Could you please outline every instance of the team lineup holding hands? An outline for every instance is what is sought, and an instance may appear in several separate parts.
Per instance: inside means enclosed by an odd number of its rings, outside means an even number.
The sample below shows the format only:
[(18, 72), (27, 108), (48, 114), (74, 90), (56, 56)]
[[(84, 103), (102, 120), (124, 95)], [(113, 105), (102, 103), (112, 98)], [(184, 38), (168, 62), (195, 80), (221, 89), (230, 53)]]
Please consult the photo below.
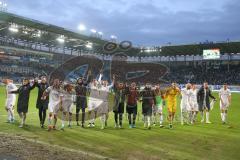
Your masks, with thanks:
[[(88, 127), (95, 127), (95, 120), (99, 115), (101, 124), (101, 129), (103, 129), (107, 126), (108, 114), (111, 107), (114, 112), (115, 128), (123, 128), (123, 116), (126, 108), (127, 117), (129, 124), (129, 128), (135, 128), (138, 111), (138, 104), (142, 104), (142, 111), (144, 127), (150, 129), (158, 121), (161, 128), (163, 127), (164, 117), (163, 111), (166, 106), (168, 113), (167, 120), (169, 124), (169, 129), (173, 128), (173, 122), (174, 122), (177, 109), (177, 99), (179, 95), (181, 98), (180, 106), (181, 112), (181, 124), (194, 124), (199, 111), (201, 115), (201, 123), (210, 123), (210, 112), (216, 99), (212, 94), (207, 82), (205, 82), (198, 90), (196, 85), (188, 83), (183, 89), (178, 88), (176, 83), (172, 83), (170, 87), (164, 89), (163, 90), (159, 84), (153, 85), (146, 83), (142, 90), (133, 81), (129, 86), (121, 81), (116, 81), (115, 76), (112, 77), (112, 82), (109, 86), (108, 81), (104, 80), (101, 73), (98, 79), (93, 79), (88, 75), (86, 79), (80, 77), (77, 81), (76, 85), (61, 82), (59, 79), (54, 79), (51, 86), (47, 83), (47, 78), (43, 76), (40, 80), (36, 79), (32, 82), (28, 79), (24, 79), (22, 84), (18, 89), (12, 80), (4, 79), (3, 82), (6, 86), (6, 100), (5, 107), (8, 114), (8, 123), (15, 123), (14, 109), (16, 98), (16, 94), (18, 94), (17, 109), (20, 119), (20, 128), (24, 127), (28, 111), (29, 103), (30, 93), (36, 86), (38, 89), (38, 95), (36, 105), (39, 115), (40, 125), (43, 129), (47, 115), (47, 109), (48, 111), (48, 131), (55, 130), (58, 117), (61, 119), (61, 130), (64, 130), (66, 120), (68, 123), (68, 127), (72, 127), (73, 114), (75, 112), (76, 124), (84, 128), (85, 126), (86, 117), (88, 117)], [(220, 111), (221, 119), (224, 125), (227, 121), (227, 112), (231, 102), (231, 93), (226, 83), (225, 83), (219, 92)], [(113, 104), (109, 102), (109, 97), (110, 93), (113, 93)], [(77, 108), (73, 112), (74, 106), (75, 103)]]

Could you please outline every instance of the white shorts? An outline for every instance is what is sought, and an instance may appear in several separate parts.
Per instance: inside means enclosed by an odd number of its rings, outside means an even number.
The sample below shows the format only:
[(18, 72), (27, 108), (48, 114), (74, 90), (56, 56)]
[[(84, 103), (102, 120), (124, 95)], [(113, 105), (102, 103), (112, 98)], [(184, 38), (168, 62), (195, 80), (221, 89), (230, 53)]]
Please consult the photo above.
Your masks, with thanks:
[(60, 109), (60, 105), (59, 102), (50, 102), (48, 105), (48, 109), (49, 113), (54, 113)]
[(88, 109), (88, 111), (96, 110), (103, 102), (104, 101), (94, 98), (89, 98)]
[(181, 111), (182, 112), (186, 112), (191, 111), (191, 108), (189, 104), (183, 102), (182, 101), (180, 105)]
[(7, 110), (8, 109), (13, 109), (13, 108), (15, 104), (15, 99), (7, 99), (5, 105)]
[(63, 106), (63, 112), (73, 113), (73, 104), (67, 106)]
[(220, 110), (228, 110), (229, 104), (228, 102), (225, 102), (224, 106), (220, 101)]
[(193, 105), (191, 106), (191, 108), (192, 106), (191, 111), (199, 111), (199, 107), (197, 102), (191, 104)]

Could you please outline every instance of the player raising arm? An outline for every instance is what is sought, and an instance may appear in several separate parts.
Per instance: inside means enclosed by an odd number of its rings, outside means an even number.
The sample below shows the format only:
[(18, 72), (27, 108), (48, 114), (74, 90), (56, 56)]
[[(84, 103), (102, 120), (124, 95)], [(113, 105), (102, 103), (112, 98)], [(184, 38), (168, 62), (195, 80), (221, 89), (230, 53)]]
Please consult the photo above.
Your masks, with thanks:
[(22, 85), (22, 86), (18, 87), (20, 88), (14, 91), (10, 91), (10, 95), (12, 93), (19, 94), (18, 99), (17, 107), (17, 111), (21, 119), (21, 122), (19, 127), (21, 128), (25, 125), (26, 115), (28, 111), (29, 101), (30, 95), (30, 91), (35, 88), (35, 83), (31, 84), (30, 83), (29, 79), (24, 79)]
[(41, 79), (40, 83), (39, 84), (36, 80), (35, 82), (36, 86), (38, 89), (38, 93), (37, 102), (36, 106), (39, 111), (39, 116), (40, 124), (41, 128), (44, 128), (44, 125), (46, 117), (46, 113), (48, 106), (48, 102), (49, 102), (48, 98), (47, 98), (43, 100), (42, 97), (42, 96), (44, 92), (49, 86), (47, 82), (47, 81), (46, 77), (42, 76)]
[[(46, 99), (47, 97), (48, 96), (49, 96), (49, 100), (48, 109), (49, 113), (48, 122), (48, 131), (50, 131), (53, 127), (53, 129), (57, 129), (55, 127), (57, 120), (57, 116), (55, 112), (57, 110), (60, 108), (60, 102), (61, 90), (60, 92), (61, 88), (60, 81), (59, 79), (54, 79), (53, 84), (53, 85), (49, 87), (45, 90), (43, 94), (42, 99)], [(52, 125), (52, 119), (54, 115), (54, 125)]]

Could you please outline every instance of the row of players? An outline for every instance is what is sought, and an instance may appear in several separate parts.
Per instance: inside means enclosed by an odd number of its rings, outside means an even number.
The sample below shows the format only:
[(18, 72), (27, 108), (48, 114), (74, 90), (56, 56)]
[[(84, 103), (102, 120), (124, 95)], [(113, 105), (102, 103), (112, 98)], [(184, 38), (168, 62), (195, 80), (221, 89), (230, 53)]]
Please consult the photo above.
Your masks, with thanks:
[[(114, 77), (112, 84), (109, 86), (107, 81), (101, 80), (101, 74), (98, 80), (95, 79), (90, 81), (79, 78), (75, 87), (70, 84), (62, 85), (59, 79), (55, 79), (52, 86), (48, 85), (46, 77), (41, 77), (41, 81), (35, 80), (32, 84), (28, 79), (24, 79), (22, 85), (18, 89), (9, 79), (5, 79), (6, 89), (7, 90), (6, 109), (8, 113), (8, 122), (14, 122), (14, 107), (16, 98), (15, 93), (19, 94), (17, 105), (17, 111), (21, 120), (20, 128), (24, 126), (28, 109), (30, 91), (36, 87), (38, 87), (38, 96), (36, 105), (39, 110), (40, 127), (44, 128), (44, 125), (46, 117), (46, 110), (48, 109), (49, 114), (48, 119), (48, 130), (55, 129), (59, 111), (62, 112), (62, 124), (61, 129), (64, 129), (67, 115), (68, 113), (68, 125), (70, 128), (72, 119), (74, 99), (72, 95), (76, 95), (76, 121), (78, 126), (80, 109), (82, 112), (81, 126), (84, 127), (85, 121), (85, 111), (88, 106), (89, 123), (89, 127), (95, 127), (95, 118), (99, 114), (103, 130), (105, 128), (108, 116), (109, 108), (109, 99), (108, 101), (109, 92), (113, 91), (114, 95), (114, 105), (113, 109), (115, 122), (115, 127), (122, 128), (122, 123), (125, 105), (128, 114), (129, 126), (131, 128), (136, 128), (135, 124), (137, 113), (137, 105), (140, 100), (142, 103), (142, 111), (144, 123), (144, 126), (150, 129), (152, 116), (156, 117), (156, 113), (160, 115), (160, 127), (163, 127), (163, 108), (166, 104), (168, 111), (169, 128), (173, 127), (173, 122), (177, 107), (177, 96), (181, 94), (181, 102), (180, 106), (181, 110), (181, 124), (188, 123), (194, 123), (198, 112), (201, 112), (202, 119), (201, 122), (204, 123), (204, 113), (206, 113), (206, 123), (211, 123), (209, 120), (209, 112), (211, 109), (211, 104), (210, 97), (216, 102), (216, 98), (212, 95), (207, 82), (198, 90), (195, 85), (187, 84), (185, 88), (181, 90), (177, 87), (176, 83), (172, 83), (171, 86), (163, 90), (157, 85), (153, 87), (147, 82), (143, 90), (139, 90), (134, 82), (127, 86), (121, 82), (116, 82)], [(225, 83), (219, 93), (221, 116), (222, 122), (226, 124), (227, 111), (231, 101), (231, 93), (226, 84)]]

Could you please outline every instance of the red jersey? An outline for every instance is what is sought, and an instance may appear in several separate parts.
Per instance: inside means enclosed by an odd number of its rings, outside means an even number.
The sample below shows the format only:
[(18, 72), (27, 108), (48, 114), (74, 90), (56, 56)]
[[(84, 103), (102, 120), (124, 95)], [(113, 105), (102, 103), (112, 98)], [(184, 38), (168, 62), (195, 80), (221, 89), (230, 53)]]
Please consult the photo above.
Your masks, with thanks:
[(129, 90), (127, 104), (132, 106), (137, 105), (138, 95), (138, 94), (137, 90)]

